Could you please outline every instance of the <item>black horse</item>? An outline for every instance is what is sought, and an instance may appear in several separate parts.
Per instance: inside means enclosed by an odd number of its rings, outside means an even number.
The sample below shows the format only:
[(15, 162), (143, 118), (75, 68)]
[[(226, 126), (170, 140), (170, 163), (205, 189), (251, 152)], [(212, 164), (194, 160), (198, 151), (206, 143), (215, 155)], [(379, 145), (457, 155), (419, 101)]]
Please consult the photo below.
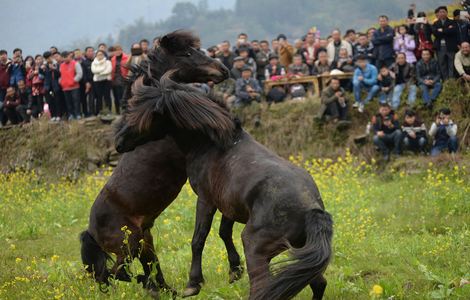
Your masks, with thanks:
[[(304, 170), (281, 158), (257, 142), (232, 119), (226, 108), (213, 102), (205, 95), (191, 87), (173, 81), (179, 70), (172, 70), (150, 85), (140, 85), (140, 100), (129, 113), (116, 137), (116, 147), (119, 152), (131, 151), (138, 145), (151, 140), (158, 140), (168, 135), (172, 137), (186, 156), (187, 173), (192, 187), (198, 196), (196, 222), (192, 245), (193, 257), (189, 281), (184, 296), (190, 296), (199, 293), (203, 279), (201, 264), (201, 256), (205, 241), (210, 229), (214, 213), (218, 209), (229, 219), (246, 224), (242, 234), (245, 255), (250, 281), (250, 299), (290, 299), (309, 284), (313, 292), (313, 299), (322, 299), (327, 283), (323, 275), (331, 257), (332, 221), (330, 214), (326, 212), (319, 192), (310, 175)], [(284, 250), (292, 250), (290, 259), (274, 266), (270, 273), (270, 261)]]
[[(137, 279), (153, 292), (157, 293), (159, 288), (169, 289), (164, 280), (154, 248), (151, 232), (154, 222), (164, 209), (174, 201), (187, 179), (185, 161), (185, 157), (171, 138), (167, 138), (138, 147), (135, 151), (124, 154), (109, 180), (99, 194), (91, 209), (88, 229), (81, 234), (82, 246), (81, 250), (82, 260), (89, 272), (94, 274), (95, 279), (101, 283), (109, 284), (109, 276), (114, 275), (116, 279), (128, 281), (130, 277), (122, 267), (128, 257), (133, 258), (138, 256), (144, 269), (144, 275), (139, 275)], [(219, 81), (226, 77), (227, 71), (223, 66), (196, 50), (199, 40), (188, 32), (179, 31), (164, 36), (161, 40), (160, 47), (151, 52), (150, 57), (156, 63), (151, 66), (144, 62), (141, 66), (135, 66), (133, 70), (136, 77), (129, 81), (129, 90), (131, 85), (159, 77), (170, 67), (179, 66), (186, 69), (177, 76), (179, 81), (186, 82), (205, 81), (210, 78)], [(230, 282), (238, 279), (241, 275), (240, 259), (232, 240), (232, 230), (234, 222), (222, 216), (220, 234), (227, 248), (230, 265)], [(110, 258), (109, 253), (114, 253), (118, 256), (111, 271), (105, 266)], [(155, 280), (148, 280), (153, 266), (157, 272)], [(131, 232), (126, 245), (123, 244), (127, 229)], [(121, 230), (125, 225), (126, 230)]]

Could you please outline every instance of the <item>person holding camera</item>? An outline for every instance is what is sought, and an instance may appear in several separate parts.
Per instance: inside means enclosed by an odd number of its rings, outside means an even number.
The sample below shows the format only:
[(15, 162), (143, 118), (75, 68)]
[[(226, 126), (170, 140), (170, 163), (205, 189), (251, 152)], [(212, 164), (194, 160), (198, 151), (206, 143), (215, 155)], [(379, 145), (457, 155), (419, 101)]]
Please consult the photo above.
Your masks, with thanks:
[(339, 120), (343, 121), (347, 119), (347, 115), (348, 109), (347, 103), (348, 101), (345, 94), (345, 90), (341, 86), (340, 80), (334, 76), (330, 81), (328, 87), (322, 91), (321, 100), (321, 106), (318, 113), (316, 119), (320, 120), (327, 116), (335, 123), (339, 121)]
[[(423, 99), (424, 103), (427, 108), (432, 109), (433, 103), (437, 98), (442, 90), (441, 75), (441, 71), (438, 64), (436, 60), (432, 58), (430, 50), (425, 49), (422, 53), (422, 59), (418, 62), (416, 66), (417, 82), (419, 86), (423, 93)], [(430, 90), (433, 92), (430, 95)]]
[(451, 113), (450, 108), (442, 108), (439, 112), (436, 118), (436, 121), (432, 124), (428, 134), (434, 139), (433, 145), (431, 151), (431, 156), (436, 156), (446, 149), (451, 153), (457, 152), (458, 148), (457, 129), (457, 125), (450, 119)]
[(21, 80), (25, 80), (25, 76), (26, 72), (22, 55), (22, 50), (18, 48), (15, 48), (13, 52), (13, 56), (11, 65), (10, 70), (10, 86), (16, 87), (19, 81)]

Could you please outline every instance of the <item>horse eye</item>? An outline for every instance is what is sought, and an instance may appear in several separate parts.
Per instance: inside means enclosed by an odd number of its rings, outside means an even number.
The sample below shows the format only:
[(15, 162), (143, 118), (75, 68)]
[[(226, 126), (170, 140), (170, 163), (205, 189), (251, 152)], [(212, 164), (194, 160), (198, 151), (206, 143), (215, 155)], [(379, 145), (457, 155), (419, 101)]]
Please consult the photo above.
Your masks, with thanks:
[(187, 57), (190, 57), (191, 55), (190, 51), (189, 53), (188, 51), (186, 54)]

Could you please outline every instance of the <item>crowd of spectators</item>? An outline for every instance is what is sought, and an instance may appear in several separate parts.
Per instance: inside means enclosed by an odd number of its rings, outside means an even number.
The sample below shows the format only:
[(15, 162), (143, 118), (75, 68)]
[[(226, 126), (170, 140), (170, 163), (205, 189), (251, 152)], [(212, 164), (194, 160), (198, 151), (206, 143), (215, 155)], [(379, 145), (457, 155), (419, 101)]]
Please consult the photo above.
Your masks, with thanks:
[[(427, 142), (426, 128), (416, 115), (415, 108), (420, 104), (432, 110), (433, 104), (440, 94), (444, 81), (450, 78), (458, 78), (463, 82), (470, 83), (470, 28), (467, 11), (453, 11), (453, 18), (449, 18), (447, 7), (441, 6), (435, 10), (436, 20), (430, 21), (424, 12), (415, 13), (416, 8), (411, 6), (406, 23), (394, 28), (390, 27), (388, 17), (383, 15), (378, 18), (379, 26), (361, 33), (349, 28), (343, 36), (339, 29), (332, 30), (329, 36), (321, 36), (319, 31), (313, 28), (291, 44), (284, 33), (271, 40), (249, 40), (247, 33), (240, 33), (234, 46), (227, 40), (205, 50), (208, 55), (219, 60), (230, 70), (231, 78), (217, 85), (211, 82), (197, 86), (223, 99), (231, 107), (244, 106), (264, 98), (270, 103), (304, 99), (311, 86), (307, 83), (279, 85), (264, 95), (263, 83), (267, 80), (279, 80), (287, 77), (301, 78), (305, 76), (330, 75), (331, 79), (323, 90), (320, 110), (316, 118), (321, 120), (330, 119), (334, 122), (348, 120), (348, 110), (355, 108), (360, 113), (364, 112), (368, 103), (376, 98), (380, 104), (380, 112), (371, 120), (375, 133), (374, 142), (388, 160), (390, 153), (400, 154), (403, 148), (425, 152)], [(0, 50), (0, 125), (26, 123), (42, 114), (50, 116), (51, 122), (70, 121), (94, 115), (120, 113), (122, 105), (125, 79), (129, 72), (128, 67), (145, 59), (149, 48), (159, 45), (157, 38), (151, 43), (145, 39), (132, 45), (128, 55), (120, 45), (91, 47), (59, 52), (55, 46), (42, 54), (24, 57), (21, 49), (14, 49), (10, 58), (6, 50)], [(431, 153), (436, 154), (447, 147), (450, 153), (457, 151), (456, 126), (449, 118), (450, 111), (442, 110), (428, 134), (435, 139)], [(395, 111), (405, 104), (407, 109), (400, 128)], [(350, 79), (337, 79), (334, 74), (352, 74)], [(407, 96), (406, 101), (401, 101), (405, 91)], [(347, 94), (352, 94), (352, 101), (348, 100)], [(417, 101), (418, 90), (422, 101)]]

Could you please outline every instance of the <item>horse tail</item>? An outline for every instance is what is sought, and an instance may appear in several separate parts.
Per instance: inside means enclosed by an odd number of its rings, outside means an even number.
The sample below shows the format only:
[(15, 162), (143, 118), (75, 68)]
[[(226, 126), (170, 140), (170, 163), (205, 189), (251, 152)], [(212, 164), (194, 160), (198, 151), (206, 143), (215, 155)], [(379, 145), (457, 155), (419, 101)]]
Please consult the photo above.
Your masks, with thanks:
[(81, 248), (81, 255), (82, 261), (85, 266), (86, 271), (93, 275), (97, 282), (102, 283), (109, 284), (108, 279), (110, 274), (106, 266), (107, 262), (111, 257), (100, 247), (96, 241), (88, 231), (84, 231), (80, 234)]
[(273, 299), (290, 299), (297, 295), (301, 290), (324, 272), (330, 260), (332, 253), (331, 245), (333, 232), (333, 223), (331, 215), (325, 211), (316, 209), (307, 212), (305, 220), (306, 241), (304, 246), (300, 248), (291, 249), (292, 257), (288, 260), (293, 262), (274, 270), (266, 288), (259, 291), (261, 293), (254, 298), (261, 300)]

